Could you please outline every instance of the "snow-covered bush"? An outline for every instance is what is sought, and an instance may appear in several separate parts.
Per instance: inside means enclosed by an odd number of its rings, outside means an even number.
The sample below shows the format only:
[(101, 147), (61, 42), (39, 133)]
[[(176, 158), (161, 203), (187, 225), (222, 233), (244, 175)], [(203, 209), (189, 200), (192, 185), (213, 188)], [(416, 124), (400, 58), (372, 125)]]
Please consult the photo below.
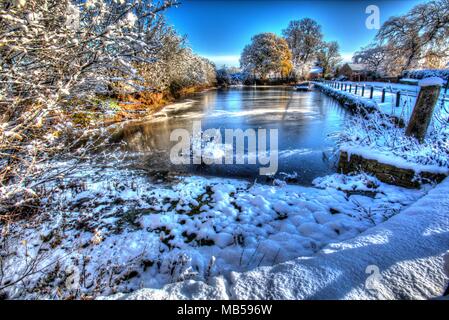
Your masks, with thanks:
[(136, 65), (140, 75), (144, 78), (146, 84), (150, 87), (162, 92), (171, 89), (179, 90), (185, 87), (200, 86), (210, 86), (215, 84), (216, 80), (215, 71), (215, 67), (213, 63), (193, 53), (185, 44), (185, 39), (177, 34), (171, 27), (166, 27), (160, 33), (160, 39), (161, 47), (155, 54), (154, 62), (149, 63), (144, 61)]
[(441, 78), (445, 80), (449, 80), (449, 69), (428, 69), (426, 70), (408, 70), (404, 71), (403, 76), (405, 78), (416, 79), (420, 79), (432, 77), (437, 77)]
[(217, 84), (221, 86), (238, 85), (242, 85), (246, 78), (247, 78), (247, 74), (241, 72), (235, 68), (222, 67), (216, 71)]
[[(94, 143), (86, 144), (86, 140), (93, 142), (95, 135), (84, 130), (76, 131), (66, 115), (86, 108), (86, 99), (99, 93), (122, 92), (132, 92), (149, 89), (135, 67), (136, 63), (153, 62), (161, 46), (160, 34), (164, 32), (161, 13), (173, 4), (173, 0), (164, 0), (159, 2), (134, 0), (123, 1), (89, 0), (34, 0), (12, 1), (7, 0), (0, 3), (0, 112), (0, 151), (2, 155), (0, 162), (0, 213), (10, 213), (27, 202), (37, 198), (35, 187), (39, 185), (37, 164), (48, 160), (51, 156), (71, 151), (73, 156), (82, 156)], [(74, 148), (81, 140), (85, 143), (83, 148)], [(36, 207), (30, 205), (28, 209)]]
[(387, 156), (393, 156), (401, 158), (410, 163), (425, 165), (432, 165), (442, 167), (449, 167), (449, 126), (448, 107), (446, 102), (446, 106), (442, 104), (438, 106), (424, 142), (420, 143), (414, 138), (405, 135), (405, 128), (399, 127), (393, 123), (389, 117), (378, 113), (372, 113), (368, 114), (364, 117), (355, 116), (348, 121), (345, 127), (339, 134), (338, 144), (340, 148), (355, 150), (359, 149), (370, 150)]
[(255, 35), (251, 39), (251, 43), (244, 48), (241, 54), (240, 63), (243, 70), (261, 79), (266, 79), (270, 76), (276, 75), (282, 77), (286, 77), (291, 71), (293, 67), (292, 62), (292, 54), (289, 48), (286, 40), (273, 33), (263, 33)]
[(179, 91), (184, 88), (199, 86), (208, 86), (216, 84), (216, 78), (215, 65), (207, 59), (194, 54), (190, 48), (182, 48), (179, 54), (179, 57), (170, 75), (170, 91), (176, 96)]

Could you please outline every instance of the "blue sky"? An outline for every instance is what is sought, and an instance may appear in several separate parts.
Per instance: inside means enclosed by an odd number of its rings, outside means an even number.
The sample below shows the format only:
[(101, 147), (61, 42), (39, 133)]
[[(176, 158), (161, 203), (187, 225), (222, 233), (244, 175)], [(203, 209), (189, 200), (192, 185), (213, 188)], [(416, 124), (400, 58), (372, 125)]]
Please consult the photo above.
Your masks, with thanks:
[(177, 8), (171, 8), (168, 12), (167, 17), (168, 23), (173, 25), (180, 34), (187, 35), (189, 44), (195, 52), (212, 60), (219, 66), (224, 64), (238, 66), (239, 56), (244, 46), (249, 43), (252, 36), (262, 32), (273, 32), (280, 35), (290, 20), (296, 20), (306, 17), (316, 20), (321, 26), (326, 41), (338, 41), (344, 59), (348, 61), (354, 51), (367, 44), (374, 38), (377, 30), (370, 30), (365, 27), (365, 22), (368, 15), (364, 10), (370, 5), (377, 5), (380, 10), (380, 19), (382, 23), (391, 16), (405, 13), (418, 3), (426, 2), (422, 0), (351, 0), (341, 1), (325, 0), (317, 1), (295, 0), (284, 1), (254, 0), (241, 1), (233, 0), (181, 0), (181, 5)]

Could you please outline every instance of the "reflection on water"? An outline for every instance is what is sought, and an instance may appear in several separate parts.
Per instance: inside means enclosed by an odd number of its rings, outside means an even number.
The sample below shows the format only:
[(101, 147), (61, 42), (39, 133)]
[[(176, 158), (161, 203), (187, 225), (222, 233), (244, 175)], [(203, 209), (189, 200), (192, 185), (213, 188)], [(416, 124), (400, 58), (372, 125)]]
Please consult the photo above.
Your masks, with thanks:
[(157, 114), (155, 120), (128, 124), (123, 127), (117, 136), (126, 143), (125, 150), (141, 152), (145, 165), (152, 169), (187, 172), (198, 174), (247, 178), (263, 180), (259, 173), (259, 165), (197, 165), (177, 166), (170, 164), (169, 153), (175, 142), (170, 142), (170, 134), (174, 129), (183, 128), (192, 131), (192, 121), (201, 120), (203, 130), (210, 128), (231, 129), (279, 129), (279, 166), (278, 175), (292, 174), (297, 176), (297, 182), (305, 185), (310, 184), (315, 177), (325, 175), (335, 171), (335, 161), (331, 153), (334, 143), (329, 136), (338, 131), (347, 113), (335, 101), (319, 92), (296, 92), (289, 88), (271, 87), (269, 88), (241, 88), (209, 91), (195, 95), (184, 101), (169, 107)]

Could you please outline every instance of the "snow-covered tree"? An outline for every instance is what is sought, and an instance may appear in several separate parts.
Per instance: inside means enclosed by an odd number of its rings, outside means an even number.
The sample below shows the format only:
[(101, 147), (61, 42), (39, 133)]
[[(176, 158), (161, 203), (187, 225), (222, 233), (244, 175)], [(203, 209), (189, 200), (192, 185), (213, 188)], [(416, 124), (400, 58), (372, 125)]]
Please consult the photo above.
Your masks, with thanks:
[(137, 68), (144, 79), (147, 85), (154, 88), (158, 91), (163, 91), (169, 88), (174, 76), (178, 71), (179, 65), (182, 61), (183, 52), (185, 45), (185, 39), (177, 34), (173, 28), (169, 27), (164, 27), (160, 32), (159, 40), (161, 44), (159, 50), (154, 54), (155, 58), (153, 62), (150, 63), (143, 61), (137, 65)]
[[(5, 0), (0, 3), (0, 154), (0, 203), (13, 199), (18, 194), (32, 196), (38, 170), (36, 164), (47, 159), (50, 155), (69, 150), (77, 140), (72, 137), (68, 140), (71, 123), (63, 120), (63, 115), (85, 108), (86, 98), (100, 93), (131, 92), (138, 90), (149, 90), (134, 65), (144, 62), (152, 63), (162, 45), (157, 36), (164, 24), (160, 18), (162, 11), (175, 4), (174, 0), (165, 0), (158, 2), (147, 0), (13, 0)], [(8, 206), (2, 206), (3, 210), (8, 210)]]
[(275, 74), (284, 77), (288, 75), (292, 69), (291, 54), (286, 40), (272, 33), (262, 33), (252, 37), (251, 43), (245, 47), (241, 55), (240, 63), (243, 70), (256, 77), (259, 77), (265, 79), (271, 74)]
[(246, 78), (245, 74), (241, 72), (242, 71), (238, 68), (234, 67), (228, 67), (224, 65), (221, 68), (216, 70), (216, 76), (217, 84), (220, 86), (238, 85), (243, 84), (243, 83)]
[(36, 103), (42, 102), (49, 106), (49, 101), (56, 103), (67, 98), (99, 92), (106, 92), (119, 82), (123, 84), (122, 88), (134, 90), (140, 87), (140, 80), (132, 63), (138, 61), (150, 61), (154, 52), (161, 45), (150, 36), (155, 33), (154, 27), (158, 18), (157, 13), (171, 5), (171, 0), (156, 4), (151, 1), (112, 1), (94, 0), (73, 2), (68, 0), (26, 0), (4, 5), (1, 14), (1, 30), (5, 31), (1, 36), (2, 82), (8, 83), (5, 93), (6, 97), (20, 96)]
[(386, 47), (373, 44), (362, 48), (359, 51), (355, 52), (352, 58), (353, 62), (358, 64), (362, 64), (366, 65), (367, 69), (372, 72), (376, 74), (382, 74), (386, 73), (385, 67), (385, 63), (387, 58), (387, 53), (388, 51)]
[(337, 42), (334, 41), (330, 42), (323, 42), (321, 47), (317, 54), (316, 59), (317, 59), (317, 63), (323, 70), (323, 74), (325, 77), (330, 75), (334, 71), (336, 67), (341, 61), (341, 56), (339, 52), (339, 46)]
[(209, 61), (193, 53), (191, 49), (186, 46), (185, 39), (177, 34), (173, 28), (164, 26), (160, 32), (159, 40), (161, 44), (160, 48), (154, 55), (154, 61), (150, 63), (144, 61), (138, 64), (137, 68), (140, 74), (145, 80), (146, 85), (155, 89), (160, 92), (172, 89), (172, 93), (176, 95), (178, 90), (185, 87), (202, 86), (209, 86), (214, 84), (216, 80), (215, 73), (215, 66)]
[(414, 68), (431, 67), (437, 65), (445, 65), (449, 60), (449, 0), (436, 0), (414, 6), (414, 8), (405, 15), (393, 17), (388, 20), (383, 24), (376, 37), (377, 44), (383, 46), (387, 49), (388, 64), (387, 69), (398, 74), (405, 70)]
[(213, 85), (216, 81), (215, 65), (208, 60), (193, 53), (190, 48), (182, 48), (177, 57), (171, 64), (170, 73), (170, 88), (175, 95), (176, 91), (184, 88), (198, 86), (206, 86)]
[(303, 18), (305, 19), (291, 21), (286, 29), (282, 33), (287, 42), (292, 53), (292, 59), (295, 73), (298, 77), (303, 78), (306, 76), (313, 64), (322, 43), (323, 36), (320, 25), (315, 21), (309, 18)]

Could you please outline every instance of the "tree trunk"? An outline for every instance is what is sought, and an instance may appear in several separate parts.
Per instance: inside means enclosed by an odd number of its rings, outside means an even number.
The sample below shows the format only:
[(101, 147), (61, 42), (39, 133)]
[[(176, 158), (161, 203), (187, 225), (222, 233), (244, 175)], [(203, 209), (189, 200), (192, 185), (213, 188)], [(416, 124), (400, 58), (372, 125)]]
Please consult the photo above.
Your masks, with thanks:
[(421, 87), (415, 106), (412, 113), (411, 118), (406, 130), (406, 135), (415, 137), (421, 142), (423, 142), (425, 136), (432, 117), (434, 109), (439, 97), (441, 86), (439, 85), (433, 85), (431, 86), (425, 86)]

